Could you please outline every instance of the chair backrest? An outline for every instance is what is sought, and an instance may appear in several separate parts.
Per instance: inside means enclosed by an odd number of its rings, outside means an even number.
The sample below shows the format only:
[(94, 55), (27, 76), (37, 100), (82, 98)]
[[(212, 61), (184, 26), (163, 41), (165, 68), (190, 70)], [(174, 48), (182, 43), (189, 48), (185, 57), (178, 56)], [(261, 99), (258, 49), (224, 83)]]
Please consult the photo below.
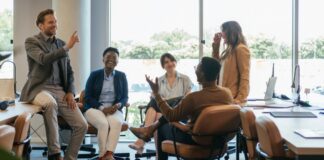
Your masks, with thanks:
[(270, 158), (273, 157), (284, 157), (285, 155), (284, 143), (279, 131), (277, 127), (273, 121), (268, 117), (264, 116), (263, 116), (256, 118), (256, 125), (257, 133), (261, 150), (267, 154)]
[(252, 110), (250, 109), (242, 108), (240, 111), (241, 125), (243, 130), (243, 134), (246, 139), (248, 152), (249, 154), (249, 159), (255, 159), (257, 156), (256, 145), (258, 141), (257, 133), (256, 129), (255, 120), (255, 116)]
[(17, 118), (15, 121), (14, 126), (16, 130), (16, 133), (14, 141), (13, 151), (15, 152), (16, 156), (20, 157), (22, 156), (25, 143), (25, 141), (29, 138), (28, 136), (29, 126), (30, 128), (31, 113), (24, 113), (17, 117)]
[(13, 126), (5, 125), (1, 125), (0, 128), (0, 148), (8, 152), (11, 152), (13, 145), (13, 143), (15, 135), (15, 128), (11, 127)]
[[(237, 105), (220, 105), (218, 106), (211, 106), (206, 108), (201, 112), (196, 121), (193, 127), (192, 131), (194, 135), (192, 136), (193, 140), (197, 143), (201, 145), (211, 145), (214, 143), (213, 140), (213, 136), (203, 136), (206, 135), (212, 135), (216, 136), (219, 135), (223, 135), (226, 137), (225, 140), (226, 142), (232, 139), (237, 134), (234, 132), (239, 130), (240, 122), (240, 117), (239, 113), (241, 108)], [(201, 136), (194, 136), (195, 135), (203, 135)]]
[(0, 93), (0, 100), (13, 100), (15, 99), (14, 86), (14, 79), (0, 79), (1, 92)]
[(84, 106), (85, 100), (85, 90), (82, 90), (79, 96), (79, 103), (82, 103)]

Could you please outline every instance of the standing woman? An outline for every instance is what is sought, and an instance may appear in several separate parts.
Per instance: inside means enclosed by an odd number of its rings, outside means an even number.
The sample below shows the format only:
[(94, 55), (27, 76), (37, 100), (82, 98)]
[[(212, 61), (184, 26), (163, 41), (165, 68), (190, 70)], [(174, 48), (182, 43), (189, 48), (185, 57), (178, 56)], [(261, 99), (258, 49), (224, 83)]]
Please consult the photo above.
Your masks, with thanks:
[[(212, 45), (213, 50), (212, 55), (215, 59), (219, 60), (222, 66), (219, 77), (218, 82), (219, 85), (230, 89), (233, 97), (236, 104), (241, 104), (245, 103), (249, 93), (249, 85), (250, 63), (250, 52), (248, 48), (240, 26), (237, 21), (227, 21), (221, 25), (221, 32), (215, 34)], [(225, 50), (220, 53), (219, 51), (221, 38), (224, 40)]]

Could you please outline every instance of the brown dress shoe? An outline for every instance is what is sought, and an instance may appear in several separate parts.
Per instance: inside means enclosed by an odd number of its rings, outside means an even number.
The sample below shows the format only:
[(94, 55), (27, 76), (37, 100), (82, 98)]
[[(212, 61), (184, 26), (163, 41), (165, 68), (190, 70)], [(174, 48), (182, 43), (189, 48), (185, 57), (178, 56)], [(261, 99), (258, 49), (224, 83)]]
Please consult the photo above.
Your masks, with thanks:
[(105, 160), (115, 160), (114, 155), (114, 153), (110, 151), (107, 151), (104, 157), (105, 157)]
[(145, 142), (149, 142), (153, 136), (154, 130), (154, 128), (149, 126), (148, 127), (144, 127), (138, 128), (131, 127), (129, 128), (132, 133), (137, 137), (140, 139), (144, 140)]

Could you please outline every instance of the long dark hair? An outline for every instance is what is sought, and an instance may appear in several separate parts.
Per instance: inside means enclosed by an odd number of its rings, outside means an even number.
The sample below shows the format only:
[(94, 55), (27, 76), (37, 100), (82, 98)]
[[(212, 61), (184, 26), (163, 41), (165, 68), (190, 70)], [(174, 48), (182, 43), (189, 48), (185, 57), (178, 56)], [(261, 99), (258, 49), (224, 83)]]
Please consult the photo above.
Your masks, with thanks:
[(237, 46), (242, 43), (242, 44), (246, 45), (247, 44), (244, 36), (243, 35), (241, 27), (238, 22), (234, 21), (227, 21), (222, 24), (221, 27), (222, 32), (224, 32), (226, 37), (226, 43), (227, 47), (226, 48), (222, 53), (222, 59), (226, 58), (227, 55), (236, 49)]

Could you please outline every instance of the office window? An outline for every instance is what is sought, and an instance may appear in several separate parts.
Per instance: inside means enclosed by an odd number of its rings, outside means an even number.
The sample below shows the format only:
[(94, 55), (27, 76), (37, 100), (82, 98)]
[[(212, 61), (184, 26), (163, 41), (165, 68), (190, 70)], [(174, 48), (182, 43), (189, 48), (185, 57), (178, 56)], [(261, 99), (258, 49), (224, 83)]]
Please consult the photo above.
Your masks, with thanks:
[(324, 97), (319, 95), (324, 95), (324, 69), (323, 71), (324, 65), (324, 22), (319, 17), (324, 14), (323, 7), (324, 1), (318, 0), (300, 0), (299, 15), (300, 19), (299, 24), (299, 61), (301, 72), (301, 95), (304, 100), (306, 99), (304, 92), (306, 88), (310, 88), (312, 94), (311, 98), (319, 99)]
[(212, 39), (215, 33), (220, 31), (220, 27), (223, 22), (233, 20), (239, 22), (241, 26), (251, 52), (252, 57), (251, 61), (250, 82), (250, 96), (254, 96), (264, 94), (266, 87), (266, 82), (271, 75), (272, 71), (272, 64), (275, 63), (275, 76), (278, 77), (275, 91), (278, 93), (283, 93), (290, 94), (291, 78), (291, 58), (292, 8), (292, 0), (287, 0), (283, 1), (279, 0), (268, 1), (252, 0), (239, 1), (235, 0), (204, 0), (204, 34), (206, 41), (206, 46), (204, 50), (205, 55), (211, 55), (211, 47)]
[[(161, 67), (159, 59), (162, 54), (168, 52), (174, 55), (178, 61), (177, 70), (178, 71), (189, 76), (194, 84), (194, 90), (198, 90), (194, 68), (198, 61), (198, 1), (194, 0), (179, 0), (175, 1), (171, 0), (156, 1), (146, 0), (111, 0), (111, 46), (117, 47), (120, 51), (120, 62), (116, 68), (126, 73), (129, 85), (129, 101), (132, 106), (130, 107), (129, 120), (130, 125), (135, 126), (140, 126), (140, 120), (139, 111), (136, 106), (140, 104), (146, 104), (149, 100), (151, 90), (145, 80), (145, 74), (155, 77), (163, 75), (165, 72)], [(133, 134), (127, 133), (127, 139), (134, 139)]]
[[(12, 41), (13, 37), (13, 0), (1, 0), (0, 11), (0, 54), (3, 55), (10, 53), (12, 53), (13, 49)], [(0, 70), (0, 78), (12, 78), (13, 76), (12, 68), (13, 66), (9, 63), (7, 63), (3, 65), (3, 66)], [(13, 60), (13, 56), (12, 56), (7, 59), (9, 60)]]

